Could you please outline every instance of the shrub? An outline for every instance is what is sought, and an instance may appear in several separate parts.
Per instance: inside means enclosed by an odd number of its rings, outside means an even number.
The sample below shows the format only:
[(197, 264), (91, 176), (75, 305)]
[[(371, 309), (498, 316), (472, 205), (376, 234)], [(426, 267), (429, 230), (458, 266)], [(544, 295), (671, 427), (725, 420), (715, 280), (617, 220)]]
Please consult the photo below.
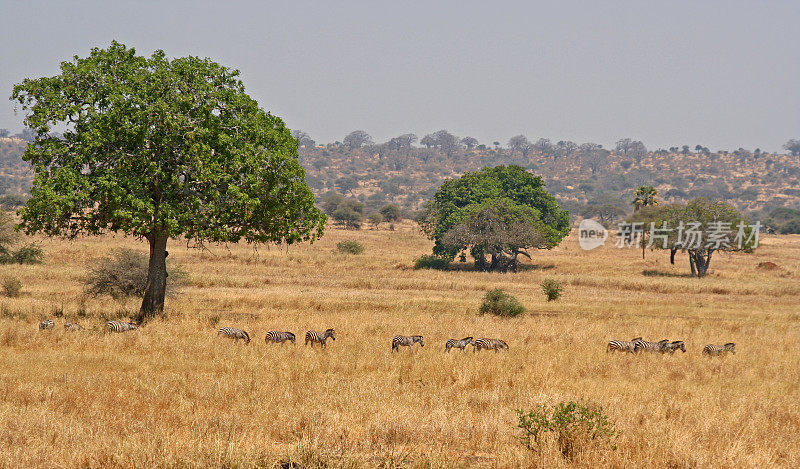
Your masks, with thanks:
[(386, 221), (393, 222), (401, 220), (401, 210), (399, 206), (395, 204), (388, 204), (380, 209), (380, 212)]
[(552, 301), (556, 300), (560, 297), (562, 293), (564, 288), (562, 284), (558, 280), (551, 278), (546, 278), (541, 284), (542, 289), (548, 301)]
[(36, 243), (30, 243), (13, 252), (10, 259), (15, 263), (20, 264), (40, 264), (43, 260), (43, 251), (40, 245)]
[(373, 212), (368, 216), (368, 220), (373, 226), (375, 229), (382, 222), (384, 221), (384, 218), (382, 214), (378, 212)]
[(570, 401), (559, 403), (553, 406), (541, 405), (535, 410), (527, 411), (517, 410), (518, 418), (518, 427), (521, 431), (520, 441), (527, 448), (534, 451), (540, 451), (542, 441), (545, 435), (552, 435), (563, 457), (568, 460), (572, 460), (577, 453), (581, 451), (583, 447), (591, 442), (609, 445), (611, 449), (615, 449), (614, 440), (621, 432), (617, 431), (612, 423), (599, 406)]
[(414, 269), (423, 269), (446, 270), (450, 270), (451, 266), (450, 262), (446, 259), (437, 256), (429, 255), (423, 255), (415, 260), (414, 265)]
[(359, 254), (363, 253), (365, 249), (361, 243), (357, 241), (353, 240), (346, 240), (340, 242), (336, 244), (338, 252), (345, 254)]
[(10, 297), (19, 297), (21, 293), (22, 287), (22, 282), (18, 278), (14, 277), (6, 277), (3, 281), (2, 285), (3, 291), (5, 296)]
[(480, 314), (491, 314), (499, 316), (514, 317), (525, 313), (526, 309), (515, 297), (509, 294), (502, 289), (494, 289), (486, 293), (484, 297), (483, 302), (479, 310)]
[[(143, 296), (146, 287), (148, 268), (148, 255), (130, 249), (120, 248), (111, 251), (109, 257), (101, 259), (91, 270), (85, 282), (85, 288), (88, 295), (97, 296), (106, 294), (116, 299), (132, 296)], [(181, 267), (167, 268), (167, 292), (171, 294), (184, 283), (187, 275)]]

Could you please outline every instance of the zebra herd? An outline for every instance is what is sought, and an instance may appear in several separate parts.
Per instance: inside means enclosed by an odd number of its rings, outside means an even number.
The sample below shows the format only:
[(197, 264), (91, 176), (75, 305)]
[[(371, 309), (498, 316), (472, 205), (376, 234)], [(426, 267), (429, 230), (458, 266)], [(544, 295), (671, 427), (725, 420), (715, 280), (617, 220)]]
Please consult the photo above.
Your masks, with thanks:
[[(653, 352), (674, 354), (675, 351), (680, 350), (685, 353), (686, 350), (684, 341), (670, 341), (666, 339), (656, 342), (651, 342), (643, 340), (641, 336), (628, 341), (616, 340), (609, 341), (606, 348), (606, 353), (617, 351), (630, 353)], [(735, 355), (735, 343), (728, 343), (721, 345), (708, 344), (703, 348), (702, 353), (709, 356), (719, 356), (730, 352)]]
[[(445, 345), (445, 352), (449, 352), (450, 348), (458, 348), (464, 351), (468, 345), (473, 345), (473, 351), (477, 352), (483, 349), (498, 352), (502, 350), (509, 350), (508, 344), (504, 341), (499, 339), (467, 337), (459, 340), (449, 339)], [(420, 347), (424, 347), (424, 339), (422, 335), (405, 336), (399, 335), (392, 338), (391, 343), (391, 352), (399, 351), (402, 345), (413, 351), (413, 345), (419, 343)], [(328, 329), (322, 332), (308, 330), (305, 335), (305, 345), (311, 344), (312, 349), (317, 343), (324, 349), (328, 338), (336, 340), (334, 329)], [(251, 340), (249, 333), (239, 328), (227, 327), (221, 327), (217, 332), (217, 336), (221, 336), (237, 342), (241, 339), (248, 345)], [(290, 332), (268, 331), (265, 337), (265, 343), (281, 343), (282, 345), (286, 342), (296, 343), (296, 335)]]
[[(106, 326), (107, 331), (116, 333), (120, 333), (137, 329), (137, 325), (133, 323), (117, 321), (107, 321)], [(85, 331), (85, 328), (79, 324), (68, 321), (64, 323), (64, 330), (67, 332)], [(54, 329), (56, 323), (51, 319), (44, 319), (39, 324), (39, 330), (41, 331)]]

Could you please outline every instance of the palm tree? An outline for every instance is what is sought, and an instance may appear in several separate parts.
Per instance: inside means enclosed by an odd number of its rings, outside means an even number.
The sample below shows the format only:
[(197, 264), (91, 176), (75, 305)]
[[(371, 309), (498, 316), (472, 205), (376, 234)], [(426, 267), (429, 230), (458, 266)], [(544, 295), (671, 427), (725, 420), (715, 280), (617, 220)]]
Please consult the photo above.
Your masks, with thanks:
[(641, 186), (635, 190), (634, 195), (635, 197), (632, 203), (634, 206), (634, 211), (637, 211), (643, 207), (650, 206), (654, 206), (658, 205), (658, 200), (655, 198), (658, 197), (658, 191), (652, 186)]

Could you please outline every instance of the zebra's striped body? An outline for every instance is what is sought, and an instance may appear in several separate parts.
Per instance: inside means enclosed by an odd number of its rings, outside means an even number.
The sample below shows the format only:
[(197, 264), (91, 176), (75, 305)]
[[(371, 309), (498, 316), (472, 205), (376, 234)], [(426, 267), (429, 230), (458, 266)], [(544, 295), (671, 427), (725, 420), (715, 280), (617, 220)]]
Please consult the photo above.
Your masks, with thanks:
[(68, 332), (73, 331), (83, 331), (84, 329), (82, 326), (76, 323), (68, 322), (67, 321), (64, 325), (64, 330)]
[(290, 332), (268, 331), (265, 338), (265, 342), (267, 343), (271, 342), (276, 343), (280, 343), (283, 345), (284, 342), (289, 341), (294, 344), (296, 340), (295, 334)]
[(704, 346), (702, 354), (712, 356), (717, 356), (722, 355), (728, 352), (735, 354), (735, 343), (727, 343), (724, 345), (717, 345), (711, 344)]
[(135, 324), (118, 321), (109, 321), (105, 324), (109, 332), (120, 333), (137, 329), (137, 327)]
[(636, 341), (634, 348), (634, 352), (638, 353), (643, 352), (658, 352), (663, 353), (667, 350), (665, 348), (669, 342), (667, 339), (665, 339), (658, 342), (650, 342), (642, 340)]
[(392, 340), (391, 347), (392, 345), (392, 352), (399, 351), (399, 346), (407, 346), (411, 350), (413, 350), (413, 343), (419, 343), (421, 347), (424, 347), (424, 343), (423, 336), (415, 335), (417, 336), (395, 336)]
[(448, 352), (452, 348), (458, 348), (462, 350), (462, 352), (465, 351), (466, 346), (470, 345), (474, 345), (474, 337), (467, 337), (459, 340), (453, 339), (449, 339), (446, 343), (445, 347), (445, 351)]
[(663, 348), (662, 353), (670, 352), (670, 354), (674, 354), (675, 350), (680, 350), (685, 353), (686, 352), (685, 345), (683, 341), (674, 341), (665, 345), (664, 350)]
[(635, 346), (638, 341), (642, 340), (642, 337), (638, 337), (631, 340), (632, 341), (627, 341), (613, 340), (608, 343), (607, 348), (607, 353), (614, 351), (633, 353), (635, 349)]
[(39, 330), (46, 330), (53, 329), (54, 327), (54, 321), (50, 319), (45, 319), (47, 320), (42, 320), (39, 324)]
[(498, 353), (500, 349), (508, 351), (509, 347), (505, 341), (498, 339), (482, 338), (478, 338), (480, 339), (475, 339), (473, 344), (474, 348), (473, 351), (476, 352), (482, 349), (493, 350)]
[(244, 340), (246, 344), (249, 344), (250, 340), (249, 334), (245, 331), (241, 329), (229, 327), (221, 327), (218, 331), (218, 336), (221, 335), (227, 338), (232, 339), (236, 342), (240, 339)]
[(310, 342), (313, 349), (315, 343), (319, 343), (324, 349), (326, 346), (326, 341), (328, 337), (332, 338), (335, 341), (334, 329), (327, 329), (324, 333), (320, 333), (315, 331), (307, 331), (305, 335), (305, 346)]

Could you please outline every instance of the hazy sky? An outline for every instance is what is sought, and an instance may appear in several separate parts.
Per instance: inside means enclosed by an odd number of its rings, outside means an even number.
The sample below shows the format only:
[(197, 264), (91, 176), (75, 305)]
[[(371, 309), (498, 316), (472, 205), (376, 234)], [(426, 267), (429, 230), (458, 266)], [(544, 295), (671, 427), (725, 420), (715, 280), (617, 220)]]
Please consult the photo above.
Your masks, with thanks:
[(113, 38), (148, 55), (157, 48), (171, 56), (200, 55), (240, 70), (247, 90), (266, 109), (283, 118), (291, 128), (304, 130), (320, 143), (339, 140), (352, 129), (366, 129), (378, 142), (409, 131), (421, 135), (444, 128), (460, 136), (471, 135), (488, 144), (497, 139), (505, 144), (512, 135), (597, 142), (609, 146), (622, 137), (641, 139), (651, 148), (700, 143), (713, 149), (760, 148), (776, 152), (788, 138), (800, 138), (800, 1), (554, 1), (550, 2), (454, 1), (280, 1), (137, 1), (0, 1), (0, 126), (18, 132), (22, 118), (7, 100), (13, 84), (27, 77), (57, 74), (59, 61), (87, 54), (92, 46), (107, 47)]

